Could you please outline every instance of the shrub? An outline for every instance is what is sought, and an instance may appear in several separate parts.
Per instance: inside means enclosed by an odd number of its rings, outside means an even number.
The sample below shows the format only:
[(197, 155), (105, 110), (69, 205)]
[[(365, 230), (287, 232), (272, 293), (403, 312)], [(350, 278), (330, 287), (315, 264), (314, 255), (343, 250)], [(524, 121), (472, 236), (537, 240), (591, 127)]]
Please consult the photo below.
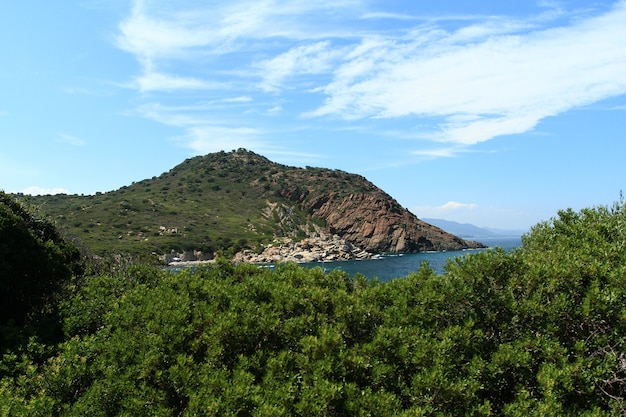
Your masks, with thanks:
[(0, 361), (0, 410), (17, 415), (277, 415), (289, 416), (368, 415), (524, 416), (528, 415), (591, 416), (625, 415), (626, 407), (626, 281), (626, 210), (622, 201), (613, 207), (559, 212), (558, 217), (535, 227), (523, 240), (523, 247), (513, 252), (490, 250), (450, 261), (441, 276), (426, 264), (405, 278), (382, 283), (336, 271), (325, 273), (321, 268), (305, 269), (294, 264), (278, 265), (275, 271), (253, 265), (234, 265), (220, 258), (213, 267), (184, 270), (176, 273), (136, 265), (114, 273), (88, 277), (72, 298), (63, 302), (61, 312), (67, 339), (53, 348), (31, 341), (21, 352), (4, 355)]
[(73, 243), (62, 237), (51, 223), (30, 212), (8, 195), (0, 192), (0, 323), (4, 324), (11, 320), (22, 325), (29, 316), (37, 316), (51, 308), (59, 292), (72, 276), (80, 273), (82, 266), (80, 253)]

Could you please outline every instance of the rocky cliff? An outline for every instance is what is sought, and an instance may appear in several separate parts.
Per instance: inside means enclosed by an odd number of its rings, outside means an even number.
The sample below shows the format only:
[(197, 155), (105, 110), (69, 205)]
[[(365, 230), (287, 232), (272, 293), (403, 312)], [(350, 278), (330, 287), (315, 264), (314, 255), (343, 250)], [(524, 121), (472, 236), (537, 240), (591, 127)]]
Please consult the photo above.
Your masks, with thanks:
[(330, 198), (314, 211), (316, 215), (325, 219), (331, 232), (340, 236), (348, 242), (371, 253), (400, 253), (430, 251), (457, 250), (484, 247), (480, 243), (464, 240), (422, 221), (409, 211), (403, 208), (394, 200), (380, 191), (375, 193), (365, 193), (351, 194), (343, 198), (339, 202), (334, 199)]

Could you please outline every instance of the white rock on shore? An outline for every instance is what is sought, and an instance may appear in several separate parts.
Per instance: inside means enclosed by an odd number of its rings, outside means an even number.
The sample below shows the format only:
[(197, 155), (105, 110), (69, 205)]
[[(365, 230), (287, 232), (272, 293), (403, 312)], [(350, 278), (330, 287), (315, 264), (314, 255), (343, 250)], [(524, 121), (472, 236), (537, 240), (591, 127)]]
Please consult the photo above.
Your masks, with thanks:
[(195, 250), (197, 251), (191, 251), (177, 252), (173, 251), (170, 253), (165, 255), (161, 255), (159, 258), (161, 261), (169, 265), (174, 264), (181, 265), (185, 264), (206, 263), (213, 261), (213, 253), (207, 253)]
[(232, 261), (236, 263), (271, 263), (294, 262), (300, 263), (324, 261), (354, 260), (367, 259), (371, 258), (372, 254), (354, 246), (342, 239), (336, 235), (329, 237), (322, 235), (319, 237), (310, 237), (295, 243), (292, 239), (286, 238), (277, 241), (273, 244), (269, 245), (259, 254), (249, 250), (245, 250), (236, 254)]

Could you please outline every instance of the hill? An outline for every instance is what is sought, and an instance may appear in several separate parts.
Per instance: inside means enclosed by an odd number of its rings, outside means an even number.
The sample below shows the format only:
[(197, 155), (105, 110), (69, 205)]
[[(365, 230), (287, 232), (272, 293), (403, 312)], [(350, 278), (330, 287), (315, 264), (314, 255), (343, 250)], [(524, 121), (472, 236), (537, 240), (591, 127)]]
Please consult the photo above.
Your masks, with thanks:
[(482, 246), (478, 243), (466, 241), (420, 220), (383, 191), (361, 176), (337, 170), (310, 167), (300, 168), (281, 165), (244, 149), (227, 153), (221, 152), (191, 158), (159, 176), (137, 182), (114, 191), (85, 196), (74, 195), (20, 196), (27, 202), (37, 205), (60, 226), (82, 240), (94, 253), (193, 253), (193, 259), (210, 258), (215, 251), (222, 250), (231, 255), (245, 248), (259, 252), (277, 237), (290, 237), (298, 241), (309, 236), (337, 235), (356, 248), (372, 253), (392, 253), (434, 250), (454, 250)]
[(430, 218), (423, 218), (422, 220), (426, 222), (442, 229), (448, 232), (463, 238), (481, 238), (507, 236), (522, 236), (525, 232), (521, 230), (509, 230), (481, 227), (468, 223), (461, 223), (449, 220)]

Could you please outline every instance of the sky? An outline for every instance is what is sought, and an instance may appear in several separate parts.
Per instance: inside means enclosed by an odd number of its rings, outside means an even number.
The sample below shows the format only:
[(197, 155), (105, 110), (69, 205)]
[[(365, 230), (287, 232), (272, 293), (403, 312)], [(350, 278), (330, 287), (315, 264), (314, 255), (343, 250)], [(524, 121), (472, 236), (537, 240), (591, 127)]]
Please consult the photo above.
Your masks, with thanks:
[(492, 0), (316, 0), (134, 0), (0, 1), (0, 190), (30, 194), (90, 194), (109, 191), (161, 174), (194, 155), (245, 148), (281, 164), (332, 168), (363, 175), (419, 217), (439, 218), (486, 227), (526, 230), (557, 215), (558, 211), (614, 204), (626, 186), (626, 0), (550, 0), (505, 2)]

